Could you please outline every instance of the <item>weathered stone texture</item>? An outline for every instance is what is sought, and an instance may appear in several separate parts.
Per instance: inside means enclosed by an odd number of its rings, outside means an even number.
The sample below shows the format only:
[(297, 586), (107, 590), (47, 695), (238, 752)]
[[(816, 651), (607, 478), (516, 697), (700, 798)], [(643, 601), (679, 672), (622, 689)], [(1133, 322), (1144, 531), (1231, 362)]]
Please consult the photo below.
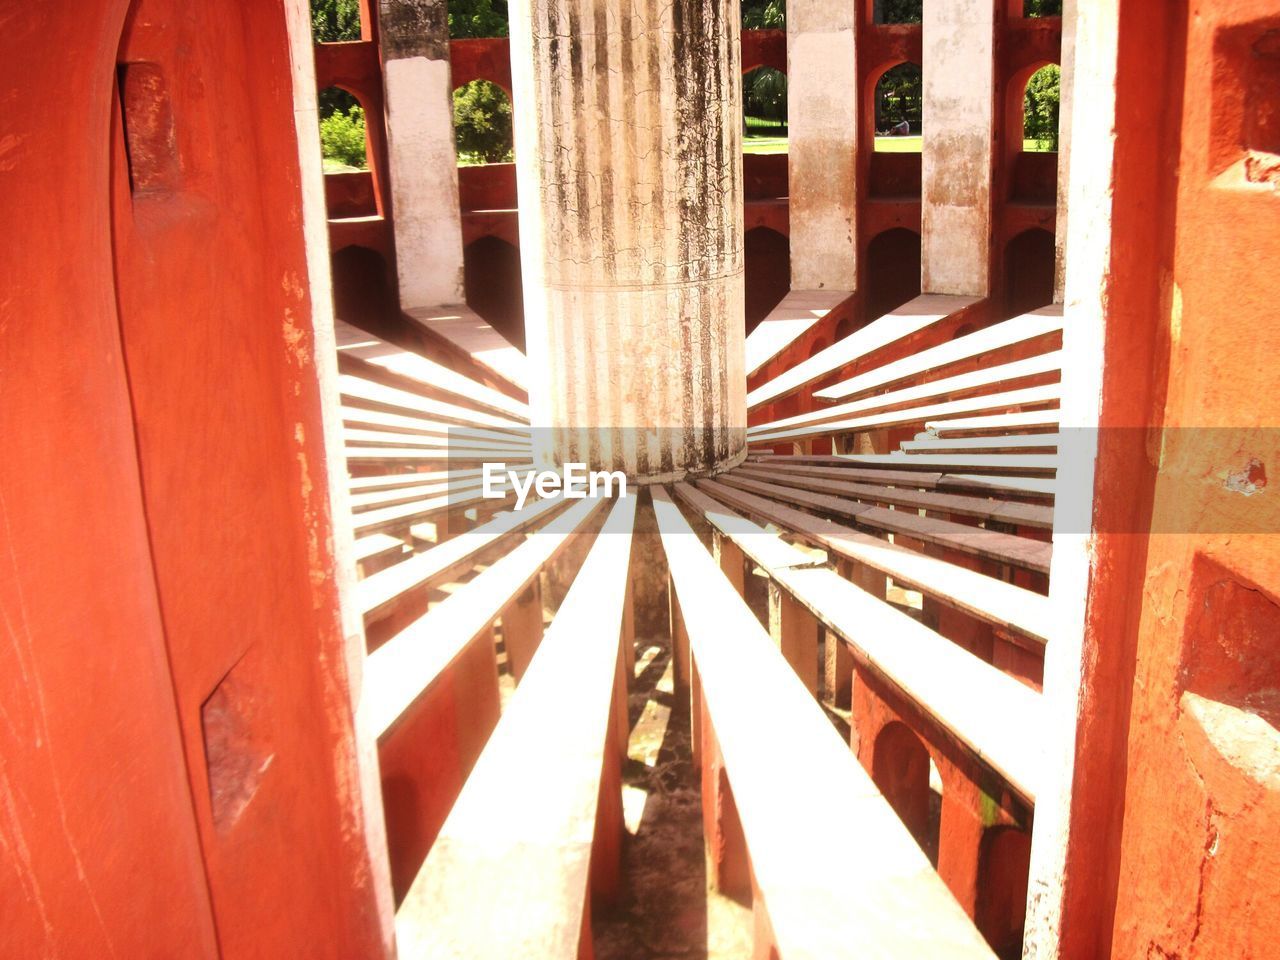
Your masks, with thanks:
[(554, 428), (553, 459), (624, 469), (634, 478), (652, 480), (711, 470), (742, 457), (745, 440), (740, 52), (736, 14), (727, 0), (539, 2), (513, 12), (512, 49), (520, 184), (527, 326), (531, 366), (548, 372), (530, 387), (536, 425)]

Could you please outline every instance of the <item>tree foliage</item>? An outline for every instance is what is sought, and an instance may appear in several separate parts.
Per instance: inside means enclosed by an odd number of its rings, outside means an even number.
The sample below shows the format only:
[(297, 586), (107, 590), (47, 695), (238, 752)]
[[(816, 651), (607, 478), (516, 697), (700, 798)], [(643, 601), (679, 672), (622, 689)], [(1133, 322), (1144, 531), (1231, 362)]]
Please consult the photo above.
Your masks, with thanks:
[(905, 23), (922, 23), (923, 0), (875, 0), (873, 15), (874, 22), (880, 24)]
[(507, 162), (513, 159), (512, 107), (510, 100), (500, 88), (486, 80), (475, 80), (453, 91), (453, 104), (456, 144), (460, 162), (483, 163)]
[(760, 67), (750, 72), (744, 79), (744, 115), (768, 119), (783, 123), (787, 120), (787, 82), (785, 74), (775, 69), (767, 67)]
[(1023, 10), (1024, 16), (1033, 17), (1062, 16), (1062, 0), (1024, 0), (1024, 6)]
[(912, 63), (901, 63), (885, 72), (877, 84), (875, 101), (876, 115), (875, 125), (877, 130), (884, 130), (905, 121), (910, 125), (912, 133), (920, 133), (922, 120), (922, 74), (920, 68)]
[(1049, 64), (1034, 73), (1028, 82), (1024, 98), (1024, 138), (1037, 141), (1047, 149), (1054, 151), (1058, 150), (1060, 98), (1060, 68), (1055, 64)]
[(359, 0), (311, 0), (312, 28), (313, 41), (319, 43), (351, 41), (361, 39)]
[(508, 37), (508, 6), (506, 0), (448, 0), (448, 18), (450, 37), (456, 39), (467, 38)]
[(355, 104), (346, 112), (337, 111), (319, 121), (322, 154), (325, 159), (360, 169), (366, 168), (367, 164), (365, 116), (362, 108)]
[(741, 5), (742, 25), (743, 29), (780, 29), (785, 28), (785, 0), (742, 0)]

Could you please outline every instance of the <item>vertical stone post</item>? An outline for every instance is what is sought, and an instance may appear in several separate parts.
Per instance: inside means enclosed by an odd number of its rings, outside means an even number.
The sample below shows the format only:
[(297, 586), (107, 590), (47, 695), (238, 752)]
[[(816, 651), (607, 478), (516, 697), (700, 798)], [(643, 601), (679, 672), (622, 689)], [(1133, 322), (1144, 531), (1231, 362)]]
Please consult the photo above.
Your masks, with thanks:
[(517, 683), (521, 680), (541, 642), (543, 631), (543, 608), (540, 581), (536, 578), (529, 587), (507, 605), (501, 615), (503, 638), (508, 668)]
[(452, 106), (452, 89), (446, 0), (378, 0), (391, 188), (400, 302), (405, 309), (460, 303), (464, 300), (462, 238)]
[(995, 0), (952, 0), (924, 4), (923, 41), (922, 272), (922, 292), (986, 297), (990, 283), (995, 86), (994, 28)]
[(623, 469), (633, 481), (652, 482), (727, 469), (745, 457), (740, 49), (737, 5), (726, 0), (533, 0), (511, 5), (511, 48), (522, 256), (533, 424), (540, 428), (542, 463), (584, 462), (596, 469)]
[(854, 3), (833, 4), (826, 0), (790, 0), (787, 12), (788, 96), (788, 160), (792, 290), (854, 291), (857, 280), (857, 148), (859, 95), (855, 33), (858, 5)]
[(821, 626), (815, 617), (789, 594), (771, 580), (768, 589), (768, 617), (770, 634), (785, 658), (811, 693), (818, 696), (818, 675), (819, 633)]
[(1076, 0), (1063, 0), (1060, 58), (1060, 95), (1057, 192), (1056, 199), (1055, 270), (1054, 303), (1062, 304), (1065, 299), (1065, 281), (1067, 222), (1067, 197), (1069, 190), (1071, 131), (1073, 101), (1076, 19)]
[(713, 554), (719, 567), (738, 593), (745, 598), (746, 571), (745, 567), (746, 559), (741, 549), (728, 538), (717, 531), (713, 533)]

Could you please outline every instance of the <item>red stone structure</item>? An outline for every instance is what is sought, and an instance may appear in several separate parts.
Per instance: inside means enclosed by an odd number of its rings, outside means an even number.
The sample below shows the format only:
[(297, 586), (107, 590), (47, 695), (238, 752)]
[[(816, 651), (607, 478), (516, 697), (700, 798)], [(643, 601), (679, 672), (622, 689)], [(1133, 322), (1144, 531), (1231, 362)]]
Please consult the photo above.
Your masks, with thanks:
[[(512, 4), (511, 38), (448, 40), (445, 0), (363, 2), (361, 40), (314, 44), (302, 0), (85, 0), (4, 6), (0, 188), (9, 233), (0, 284), (0, 958), (610, 957), (617, 916), (681, 931), (691, 955), (719, 957), (703, 900), (664, 916), (641, 910), (634, 796), (645, 675), (666, 670), (661, 699), (698, 796), (698, 892), (738, 902), (751, 957), (1267, 958), (1280, 917), (1280, 512), (1275, 503), (1280, 206), (1280, 14), (1265, 0), (1065, 0), (1062, 16), (1026, 16), (1022, 0), (924, 0), (921, 23), (877, 23), (878, 4), (791, 0), (787, 29), (743, 32), (728, 0), (616, 3)], [(514, 495), (546, 451), (544, 428), (624, 431), (638, 423), (654, 435), (629, 497)], [(421, 170), (412, 157), (452, 155), (453, 134), (423, 75), (451, 88), (487, 79), (513, 98), (515, 162)], [(740, 155), (741, 75), (764, 65), (790, 74), (790, 154)], [(904, 62), (924, 71), (922, 152), (876, 151), (876, 83)], [(324, 174), (317, 139), (318, 91), (349, 92), (367, 113), (368, 171)], [(1058, 151), (1023, 150), (1023, 97), (1030, 76), (1049, 63), (1063, 71)], [(606, 469), (624, 460), (597, 435), (572, 448)], [(489, 491), (483, 466), (498, 461), (513, 473)], [(844, 85), (825, 102), (821, 70)]]

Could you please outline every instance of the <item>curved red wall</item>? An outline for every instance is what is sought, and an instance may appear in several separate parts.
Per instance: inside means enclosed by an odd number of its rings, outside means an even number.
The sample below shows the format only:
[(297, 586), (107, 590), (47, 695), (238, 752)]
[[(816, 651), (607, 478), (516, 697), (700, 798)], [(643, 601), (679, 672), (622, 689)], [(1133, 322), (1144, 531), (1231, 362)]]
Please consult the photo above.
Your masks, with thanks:
[[(318, 390), (315, 375), (287, 36), (282, 3), (224, 4), (206, 0), (142, 0), (126, 28), (127, 0), (33, 6), (0, 33), (0, 64), (20, 106), (8, 115), (0, 165), (10, 235), (1, 273), (0, 423), (7, 449), (0, 461), (0, 685), (3, 774), (0, 956), (229, 958), (267, 956), (381, 957), (384, 952), (363, 831), (336, 593)], [(125, 91), (124, 117), (115, 102), (118, 75)]]

